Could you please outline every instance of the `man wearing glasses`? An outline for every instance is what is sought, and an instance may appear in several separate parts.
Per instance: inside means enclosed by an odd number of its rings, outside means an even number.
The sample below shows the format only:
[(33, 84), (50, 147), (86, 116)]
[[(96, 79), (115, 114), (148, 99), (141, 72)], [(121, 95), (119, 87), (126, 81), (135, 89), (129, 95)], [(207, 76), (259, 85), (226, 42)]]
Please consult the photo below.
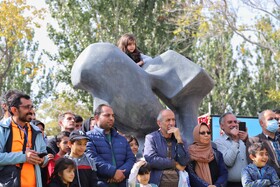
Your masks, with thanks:
[(252, 143), (261, 142), (264, 144), (269, 155), (269, 159), (267, 163), (269, 165), (273, 167), (276, 171), (278, 175), (279, 178), (280, 176), (280, 139), (278, 130), (279, 130), (278, 118), (277, 118), (275, 113), (271, 110), (265, 110), (259, 114), (259, 122), (263, 132), (254, 137), (250, 137), (249, 141), (247, 142), (246, 146), (249, 147)]
[(32, 114), (34, 107), (31, 100), (29, 96), (23, 93), (18, 92), (9, 97), (7, 102), (8, 110), (12, 117), (10, 117), (0, 123), (0, 164), (1, 162), (0, 171), (4, 167), (8, 165), (16, 165), (21, 168), (21, 174), (20, 178), (21, 182), (21, 187), (41, 187), (42, 185), (40, 166), (46, 166), (48, 159), (45, 157), (39, 157), (38, 153), (46, 153), (46, 145), (43, 138), (42, 134), (39, 128), (35, 126), (30, 124), (30, 122), (32, 119)]
[(239, 128), (238, 121), (235, 115), (229, 112), (222, 115), (219, 120), (220, 127), (223, 132), (224, 132), (221, 136), (221, 137), (215, 140), (216, 146), (217, 144), (217, 148), (223, 155), (224, 161), (228, 169), (228, 187), (238, 187), (242, 186), (241, 181), (241, 174), (240, 174), (243, 168), (247, 166), (248, 162), (247, 163), (246, 152), (246, 141), (248, 138), (248, 133), (244, 131), (240, 131)]

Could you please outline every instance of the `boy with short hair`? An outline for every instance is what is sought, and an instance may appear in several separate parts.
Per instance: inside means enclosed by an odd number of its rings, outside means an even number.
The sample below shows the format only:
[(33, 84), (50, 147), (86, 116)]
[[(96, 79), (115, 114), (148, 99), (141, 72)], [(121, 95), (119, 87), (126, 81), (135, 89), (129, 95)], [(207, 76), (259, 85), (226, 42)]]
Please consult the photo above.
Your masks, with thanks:
[(255, 143), (250, 146), (248, 150), (250, 159), (254, 162), (250, 164), (243, 169), (241, 174), (243, 187), (256, 186), (256, 187), (260, 186), (263, 187), (267, 186), (274, 187), (280, 186), (280, 181), (276, 172), (274, 168), (268, 165), (267, 166), (268, 157), (268, 153), (263, 143)]
[(64, 156), (71, 159), (76, 163), (77, 168), (75, 172), (75, 177), (73, 182), (74, 186), (85, 187), (90, 187), (97, 186), (97, 177), (96, 168), (94, 160), (86, 156), (85, 153), (87, 141), (89, 140), (88, 136), (81, 130), (75, 130), (70, 133), (69, 141), (68, 144), (71, 150), (70, 152), (71, 153)]

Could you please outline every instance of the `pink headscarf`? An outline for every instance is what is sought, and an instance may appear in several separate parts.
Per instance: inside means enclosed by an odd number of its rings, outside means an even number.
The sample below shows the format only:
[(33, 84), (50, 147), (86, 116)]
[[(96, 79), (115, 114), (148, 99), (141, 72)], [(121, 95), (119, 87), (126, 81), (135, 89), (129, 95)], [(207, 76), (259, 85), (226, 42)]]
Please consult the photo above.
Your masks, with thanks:
[(201, 143), (200, 138), (200, 134), (199, 134), (201, 126), (204, 125), (208, 127), (209, 130), (208, 124), (202, 123), (197, 125), (196, 125), (193, 131), (193, 136), (194, 140), (193, 144), (189, 146), (189, 152), (191, 159), (192, 160), (196, 161), (195, 170), (196, 174), (202, 179), (206, 181), (208, 184), (212, 184), (211, 171), (210, 173), (209, 162), (211, 162), (214, 158), (213, 150), (212, 148), (211, 141), (209, 141), (209, 144), (207, 144)]

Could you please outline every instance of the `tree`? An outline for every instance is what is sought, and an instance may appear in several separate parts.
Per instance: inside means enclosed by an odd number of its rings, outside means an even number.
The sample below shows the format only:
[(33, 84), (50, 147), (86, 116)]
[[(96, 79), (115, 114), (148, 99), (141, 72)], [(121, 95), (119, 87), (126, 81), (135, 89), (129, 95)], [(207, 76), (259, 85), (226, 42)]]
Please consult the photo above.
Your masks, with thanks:
[(59, 133), (60, 129), (58, 125), (58, 118), (59, 114), (61, 114), (65, 112), (70, 111), (83, 117), (84, 120), (92, 116), (93, 112), (87, 109), (86, 105), (81, 102), (74, 102), (71, 96), (64, 92), (65, 93), (57, 94), (51, 98), (46, 99), (40, 106), (39, 110), (37, 111), (36, 112), (36, 118), (39, 119), (43, 119), (42, 122), (46, 124), (47, 124), (46, 133), (48, 136), (51, 135), (55, 135)]
[(237, 10), (231, 5), (229, 0), (223, 0), (224, 4), (223, 8), (220, 10), (224, 17), (227, 22), (227, 24), (236, 34), (240, 36), (246, 41), (257, 46), (262, 49), (266, 49), (270, 51), (275, 58), (279, 61), (280, 50), (279, 49), (279, 39), (280, 41), (279, 26), (279, 10), (280, 4), (276, 1), (252, 0), (241, 0), (242, 6), (245, 7), (251, 11), (251, 15), (255, 15), (255, 17), (251, 18), (251, 21), (244, 23), (240, 22), (236, 22), (237, 19), (240, 19), (237, 14)]
[(250, 107), (251, 112), (255, 115), (260, 111), (267, 109), (273, 109), (279, 107), (279, 105), (276, 99), (279, 94), (279, 76), (277, 70), (280, 64), (280, 57), (279, 59), (280, 52), (279, 47), (280, 41), (279, 28), (279, 3), (276, 1), (248, 0), (243, 0), (239, 3), (251, 11), (250, 18), (250, 22), (245, 23), (241, 21), (237, 22), (236, 20), (240, 20), (238, 13), (229, 3), (231, 1), (224, 0), (225, 6), (221, 11), (227, 23), (228, 27), (232, 29), (234, 33), (239, 36), (244, 40), (243, 46), (241, 49), (244, 58), (247, 54), (251, 61), (249, 66), (252, 84), (250, 88), (251, 95), (247, 99), (247, 103)]
[[(140, 48), (144, 53), (154, 56), (160, 54), (168, 49), (172, 49), (191, 59), (203, 67), (216, 82), (215, 88), (204, 100), (200, 109), (201, 113), (207, 113), (208, 102), (212, 103), (214, 114), (221, 114), (230, 107), (238, 115), (256, 115), (258, 111), (275, 105), (267, 94), (268, 90), (278, 89), (277, 83), (280, 78), (274, 70), (279, 68), (279, 29), (278, 25), (279, 11), (277, 3), (269, 9), (259, 8), (263, 3), (256, 4), (251, 1), (237, 1), (244, 6), (263, 12), (257, 15), (251, 25), (240, 22), (240, 18), (233, 1), (225, 0), (220, 1), (212, 0), (199, 1), (195, 0), (180, 1), (170, 0), (166, 1), (140, 0), (126, 2), (119, 0), (113, 2), (108, 0), (96, 1), (80, 1), (70, 0), (63, 2), (56, 0), (47, 2), (53, 17), (59, 22), (60, 29), (49, 26), (50, 36), (59, 47), (58, 55), (53, 57), (63, 69), (56, 75), (56, 82), (63, 82), (70, 86), (70, 71), (75, 60), (84, 48), (94, 42), (105, 42), (116, 43), (121, 34), (129, 32), (136, 35)], [(90, 110), (92, 107), (91, 95), (81, 91), (70, 90), (68, 94), (72, 94), (73, 98), (87, 103)], [(242, 38), (238, 44), (234, 41), (237, 36)]]
[[(125, 33), (135, 33), (138, 45), (144, 53), (154, 56), (166, 51), (170, 46), (170, 42), (174, 38), (173, 31), (176, 25), (170, 24), (169, 19), (174, 19), (177, 13), (171, 12), (163, 11), (164, 7), (172, 6), (174, 1), (156, 0), (150, 0), (124, 1), (120, 0), (112, 1), (107, 0), (93, 1), (85, 1), (71, 0), (63, 1), (57, 0), (47, 1), (52, 15), (57, 21), (60, 26), (59, 29), (49, 26), (49, 35), (58, 47), (58, 54), (50, 57), (58, 62), (58, 66), (62, 67), (56, 75), (56, 82), (59, 83), (63, 82), (70, 86), (71, 85), (70, 74), (73, 63), (82, 51), (90, 44), (98, 42), (109, 42), (115, 44), (121, 35)], [(67, 93), (72, 96), (75, 101), (81, 101), (87, 104), (90, 110), (92, 107), (92, 96), (82, 90), (71, 90)]]
[[(0, 93), (9, 89), (18, 89), (24, 91), (29, 94), (32, 92), (31, 87), (34, 78), (37, 74), (38, 70), (40, 67), (40, 62), (35, 62), (35, 55), (38, 48), (38, 43), (33, 42), (34, 32), (32, 25), (39, 26), (36, 22), (32, 21), (36, 18), (42, 18), (43, 10), (37, 10), (33, 7), (26, 4), (25, 0), (5, 0), (0, 2), (0, 86), (1, 84)], [(27, 16), (27, 12), (31, 12), (31, 16)]]
[[(180, 42), (186, 35), (190, 34), (195, 37), (195, 41), (192, 37), (192, 43), (188, 46), (191, 50), (184, 54), (203, 67), (210, 75), (216, 83), (214, 88), (208, 96), (204, 100), (200, 109), (200, 113), (206, 113), (208, 108), (208, 101), (213, 105), (212, 113), (216, 114), (220, 114), (229, 108), (238, 115), (244, 115), (255, 116), (258, 111), (268, 108), (274, 108), (277, 104), (270, 99), (267, 94), (268, 90), (278, 89), (279, 76), (274, 70), (279, 68), (278, 52), (279, 48), (279, 28), (277, 24), (279, 21), (279, 11), (277, 3), (269, 9), (265, 9), (264, 3), (254, 3), (254, 1), (235, 1), (235, 3), (243, 3), (242, 6), (249, 6), (253, 9), (258, 10), (262, 14), (256, 14), (255, 20), (248, 25), (240, 22), (240, 18), (236, 8), (228, 0), (218, 1), (206, 0), (208, 1), (186, 1), (189, 6), (183, 6), (182, 12), (182, 16), (177, 19), (177, 28), (174, 32), (177, 41)], [(237, 36), (241, 36), (240, 43), (233, 43)], [(193, 16), (187, 16), (189, 12)]]

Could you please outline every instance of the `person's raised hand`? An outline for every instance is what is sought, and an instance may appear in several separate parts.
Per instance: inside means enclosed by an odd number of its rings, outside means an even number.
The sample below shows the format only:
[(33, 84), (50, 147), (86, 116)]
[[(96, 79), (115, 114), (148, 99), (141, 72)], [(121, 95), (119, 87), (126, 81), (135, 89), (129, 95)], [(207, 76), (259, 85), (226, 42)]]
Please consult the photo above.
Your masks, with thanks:
[(247, 128), (246, 127), (246, 132), (244, 131), (239, 131), (239, 138), (243, 141), (245, 142), (248, 138)]
[(170, 134), (173, 133), (177, 141), (177, 143), (183, 143), (179, 128), (175, 127), (172, 127), (166, 132)]
[(230, 134), (231, 134), (234, 141), (238, 141), (239, 139), (239, 129), (236, 127), (234, 127), (234, 128), (230, 130)]
[(147, 162), (144, 160), (140, 160), (137, 162), (136, 163), (137, 168), (139, 168), (145, 164)]

